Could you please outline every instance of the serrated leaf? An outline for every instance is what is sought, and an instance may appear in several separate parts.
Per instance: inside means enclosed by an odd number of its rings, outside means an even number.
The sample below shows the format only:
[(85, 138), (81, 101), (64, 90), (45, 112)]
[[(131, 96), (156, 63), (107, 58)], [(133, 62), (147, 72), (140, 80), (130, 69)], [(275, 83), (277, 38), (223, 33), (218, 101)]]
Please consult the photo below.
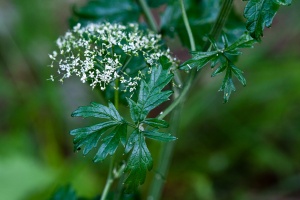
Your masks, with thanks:
[(197, 52), (193, 53), (193, 58), (183, 63), (180, 67), (180, 69), (185, 70), (190, 70), (196, 67), (198, 71), (202, 68), (209, 62), (212, 60), (216, 59), (217, 56), (218, 58), (218, 52), (216, 51), (211, 51), (209, 52)]
[(141, 122), (144, 123), (150, 126), (157, 128), (166, 128), (170, 125), (164, 120), (162, 120), (155, 118), (147, 118), (143, 121)]
[[(92, 102), (90, 106), (83, 106), (74, 111), (72, 115), (74, 117), (95, 117), (109, 120), (95, 125), (82, 128), (78, 128), (71, 131), (70, 134), (74, 136), (74, 140), (73, 141), (74, 145), (74, 149), (77, 150), (84, 146), (83, 151), (84, 156), (91, 151), (91, 149), (96, 147), (99, 141), (103, 134), (111, 128), (115, 127), (115, 129), (111, 132), (109, 134), (105, 139), (103, 143), (98, 151), (98, 155), (95, 161), (98, 161), (106, 157), (107, 154), (111, 154), (116, 145), (116, 140), (121, 141), (122, 144), (125, 145), (126, 135), (126, 130), (127, 122), (121, 117), (116, 109), (112, 103), (109, 103), (109, 106), (107, 107), (103, 105)], [(110, 150), (108, 145), (112, 145)], [(100, 153), (103, 152), (103, 154)]]
[(270, 27), (275, 16), (281, 4), (282, 5), (287, 5), (291, 4), (292, 0), (249, 0), (244, 10), (244, 16), (247, 20), (246, 25), (247, 30), (249, 31), (251, 36), (258, 41), (260, 41), (262, 36), (263, 36), (263, 31), (265, 27)]
[(227, 67), (226, 75), (225, 76), (220, 89), (219, 91), (223, 91), (224, 93), (223, 100), (224, 98), (224, 103), (228, 102), (229, 99), (232, 92), (235, 91), (235, 87), (232, 80), (232, 75), (231, 68), (229, 67)]
[(112, 121), (107, 121), (109, 122), (105, 122), (91, 126), (82, 128), (75, 129), (70, 132), (71, 135), (75, 136), (73, 140), (74, 146), (74, 150), (80, 149), (84, 144), (85, 146), (83, 149), (83, 154), (85, 155), (90, 152), (91, 149), (97, 146), (98, 142), (101, 137), (108, 129), (113, 127), (119, 124), (118, 122)]
[(240, 48), (249, 48), (253, 47), (254, 42), (255, 44), (255, 40), (253, 40), (253, 39), (248, 33), (244, 33), (241, 37), (232, 44), (226, 48), (225, 49), (226, 52), (233, 51), (235, 51)]
[(171, 135), (171, 134), (159, 132), (155, 130), (150, 130), (152, 131), (145, 131), (143, 132), (144, 136), (150, 139), (156, 140), (164, 142), (167, 142), (176, 140), (177, 138)]
[(148, 81), (142, 80), (140, 86), (137, 103), (136, 103), (131, 100), (127, 99), (130, 109), (132, 119), (136, 122), (144, 120), (151, 110), (155, 108), (164, 102), (168, 100), (170, 96), (173, 92), (171, 91), (162, 91), (167, 84), (172, 80), (173, 76), (166, 67), (162, 67), (165, 65), (170, 65), (167, 63), (165, 63), (165, 60), (160, 60), (161, 64), (157, 67), (152, 67), (151, 75)]
[(118, 126), (104, 138), (102, 139), (102, 143), (103, 142), (94, 158), (94, 162), (102, 161), (109, 155), (113, 155), (117, 149), (119, 145), (120, 141), (125, 148), (127, 130), (127, 126), (126, 124), (122, 124)]
[(132, 141), (132, 144), (130, 144), (130, 149), (132, 149), (131, 153), (129, 157), (125, 171), (129, 172), (129, 174), (124, 182), (126, 186), (126, 192), (130, 192), (129, 193), (133, 192), (137, 189), (139, 185), (143, 184), (145, 180), (147, 171), (151, 170), (153, 165), (153, 163), (151, 155), (147, 147), (144, 136), (140, 132), (136, 131), (135, 131), (131, 134), (131, 138), (128, 142)]
[(73, 11), (73, 16), (70, 21), (72, 26), (78, 23), (85, 24), (92, 22), (96, 23), (103, 22), (120, 22), (125, 24), (131, 22), (137, 22), (140, 14), (140, 10), (136, 3), (132, 0), (116, 0), (112, 1), (102, 0), (89, 0), (85, 6), (79, 7), (74, 6)]
[(215, 77), (217, 75), (221, 73), (227, 68), (227, 64), (223, 63), (211, 74), (211, 77)]
[(234, 74), (237, 78), (242, 84), (244, 86), (246, 86), (246, 80), (244, 76), (243, 75), (243, 71), (239, 69), (235, 66), (232, 64), (231, 65), (231, 69)]
[(92, 102), (90, 106), (82, 106), (75, 110), (71, 115), (73, 117), (85, 117), (83, 118), (89, 117), (93, 117), (107, 119), (118, 121), (121, 121), (122, 119), (118, 112), (114, 106), (111, 102), (107, 103), (109, 104), (109, 107), (107, 107), (103, 105)]

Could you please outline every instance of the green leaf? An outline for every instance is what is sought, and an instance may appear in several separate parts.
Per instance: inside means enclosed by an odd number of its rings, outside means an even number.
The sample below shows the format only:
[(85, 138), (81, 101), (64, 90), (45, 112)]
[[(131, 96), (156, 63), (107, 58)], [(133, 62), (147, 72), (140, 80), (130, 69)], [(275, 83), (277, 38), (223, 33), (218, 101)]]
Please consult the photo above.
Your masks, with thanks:
[(232, 74), (231, 69), (232, 68), (228, 67), (227, 68), (226, 74), (222, 83), (222, 85), (219, 91), (224, 91), (224, 93), (223, 100), (224, 98), (224, 103), (228, 102), (229, 99), (232, 92), (235, 91), (235, 87), (232, 80)]
[(157, 128), (167, 128), (169, 125), (166, 121), (155, 118), (147, 118), (143, 121), (141, 122), (144, 123), (150, 126)]
[(223, 63), (211, 74), (211, 77), (215, 77), (217, 75), (221, 73), (227, 68), (227, 64)]
[(183, 63), (180, 67), (180, 69), (185, 70), (190, 70), (196, 67), (197, 67), (197, 70), (199, 70), (203, 68), (207, 63), (214, 59), (218, 56), (218, 52), (216, 51), (212, 51), (210, 52), (194, 52), (193, 54), (193, 58)]
[(80, 107), (71, 114), (72, 117), (85, 117), (83, 118), (90, 117), (95, 117), (100, 118), (113, 120), (117, 121), (121, 121), (122, 119), (118, 112), (114, 106), (110, 101), (109, 103), (109, 107), (107, 107), (103, 105), (92, 102), (91, 105), (92, 106), (84, 106)]
[(165, 62), (164, 58), (160, 60), (161, 64), (157, 67), (152, 67), (150, 78), (146, 81), (142, 79), (140, 86), (137, 103), (136, 103), (131, 100), (127, 99), (130, 109), (131, 116), (134, 122), (143, 121), (149, 113), (152, 110), (164, 102), (167, 101), (172, 93), (172, 91), (162, 91), (167, 84), (172, 80), (173, 76), (170, 72), (165, 66), (170, 64)]
[(249, 0), (244, 10), (244, 16), (247, 20), (246, 25), (247, 30), (249, 31), (252, 37), (258, 41), (261, 41), (261, 37), (263, 36), (263, 31), (265, 27), (270, 27), (275, 16), (281, 4), (282, 5), (290, 5), (292, 1), (290, 0)]
[(235, 66), (232, 64), (230, 64), (231, 69), (234, 74), (237, 78), (242, 84), (244, 86), (246, 86), (246, 80), (244, 76), (243, 75), (243, 71), (239, 69)]
[(171, 135), (171, 134), (159, 132), (155, 130), (150, 130), (152, 131), (145, 131), (143, 132), (144, 136), (150, 139), (156, 140), (164, 142), (167, 142), (176, 140), (177, 138)]
[(237, 49), (244, 48), (252, 48), (254, 43), (256, 42), (249, 34), (249, 33), (245, 32), (247, 33), (245, 33), (237, 40), (229, 46), (226, 49), (225, 47), (225, 51), (236, 51)]
[(115, 0), (111, 1), (103, 0), (89, 0), (85, 6), (80, 7), (74, 6), (73, 9), (73, 16), (70, 20), (72, 26), (78, 23), (85, 24), (92, 22), (97, 23), (102, 22), (106, 22), (108, 21), (112, 23), (115, 22), (120, 22), (125, 24), (130, 22), (134, 22), (138, 21), (140, 13), (139, 7), (137, 5), (134, 0)]
[(136, 130), (131, 134), (130, 140), (129, 138), (128, 142), (128, 146), (130, 147), (126, 147), (126, 151), (128, 152), (132, 149), (130, 156), (128, 160), (127, 165), (125, 170), (130, 173), (129, 174), (125, 181), (126, 188), (126, 192), (132, 193), (133, 192), (137, 189), (139, 185), (143, 184), (145, 181), (147, 171), (151, 170), (153, 165), (153, 163), (151, 155), (147, 147), (143, 134)]
[(107, 135), (103, 140), (103, 143), (99, 149), (95, 157), (95, 161), (100, 161), (104, 159), (108, 154), (112, 155), (115, 151), (120, 141), (125, 146), (126, 138), (127, 122), (121, 117), (116, 109), (112, 103), (109, 103), (109, 107), (99, 104), (93, 103), (89, 106), (84, 106), (80, 107), (72, 113), (72, 117), (95, 117), (104, 119), (109, 120), (95, 125), (82, 128), (78, 128), (71, 131), (70, 134), (74, 136), (74, 140), (73, 141), (75, 150), (79, 150), (84, 145), (83, 154), (85, 155), (91, 151), (91, 149), (96, 147), (100, 139), (106, 131), (107, 132), (111, 128), (115, 127), (116, 128)]
[(98, 151), (94, 159), (94, 162), (103, 161), (107, 156), (108, 155), (113, 155), (116, 151), (118, 147), (120, 142), (125, 147), (126, 142), (127, 126), (126, 124), (124, 124), (117, 126), (115, 129), (104, 138), (102, 139), (102, 143), (103, 142)]

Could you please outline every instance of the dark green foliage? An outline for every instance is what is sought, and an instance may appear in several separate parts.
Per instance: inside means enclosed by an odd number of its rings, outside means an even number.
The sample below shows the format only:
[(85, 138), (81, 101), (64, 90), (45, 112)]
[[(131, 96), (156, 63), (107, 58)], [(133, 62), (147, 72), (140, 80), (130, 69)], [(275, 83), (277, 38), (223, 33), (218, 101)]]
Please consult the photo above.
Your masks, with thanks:
[(66, 187), (62, 187), (57, 190), (50, 199), (51, 200), (78, 200), (77, 196), (74, 189), (70, 186), (64, 186)]
[(246, 0), (244, 1), (248, 1), (244, 11), (244, 15), (247, 20), (247, 22), (246, 26), (252, 37), (258, 41), (261, 41), (261, 37), (263, 36), (263, 31), (265, 27), (270, 27), (272, 23), (274, 17), (280, 6), (281, 5), (290, 5), (292, 2), (292, 0)]
[[(125, 153), (130, 153), (125, 171), (129, 173), (125, 181), (127, 192), (134, 192), (140, 184), (145, 181), (147, 171), (152, 168), (152, 158), (145, 141), (145, 138), (148, 138), (164, 142), (172, 141), (177, 138), (167, 133), (160, 132), (156, 129), (169, 127), (166, 121), (155, 118), (146, 118), (149, 112), (167, 100), (173, 91), (162, 91), (167, 84), (169, 84), (174, 75), (170, 71), (171, 65), (166, 57), (161, 57), (159, 67), (153, 67), (150, 75), (147, 80), (142, 80), (140, 87), (137, 101), (127, 98), (130, 109), (131, 117), (134, 124), (131, 124), (122, 118), (112, 103), (109, 103), (109, 107), (92, 102), (90, 106), (84, 106), (80, 107), (72, 113), (72, 117), (94, 117), (107, 120), (95, 125), (87, 127), (75, 129), (69, 133), (74, 136), (74, 146), (75, 150), (79, 150), (83, 146), (83, 153), (86, 154), (98, 145), (99, 140), (102, 138), (100, 147), (94, 158), (94, 162), (103, 161), (109, 155), (113, 155), (116, 151), (120, 142), (125, 148)], [(127, 140), (127, 134), (128, 124), (134, 129)], [(148, 125), (147, 130), (144, 129), (143, 125)]]
[[(209, 34), (212, 27), (218, 17), (218, 13), (220, 9), (221, 1), (219, 0), (204, 0), (200, 1), (196, 0), (185, 0), (185, 6), (188, 18), (193, 34), (196, 43), (197, 49), (202, 49), (206, 41), (204, 36)], [(182, 15), (180, 8), (179, 0), (170, 0), (168, 6), (161, 16), (161, 27), (163, 35), (168, 35), (172, 37), (176, 34), (178, 35), (183, 45), (189, 47), (190, 45), (189, 38), (183, 22)], [(229, 16), (228, 23), (224, 26), (226, 27), (224, 30), (228, 36), (229, 40), (232, 42), (236, 40), (245, 30), (244, 24), (240, 16), (236, 15), (234, 9)]]
[(224, 34), (222, 38), (224, 44), (221, 50), (216, 43), (212, 40), (211, 40), (214, 51), (206, 52), (192, 52), (193, 56), (191, 59), (183, 63), (179, 68), (185, 70), (190, 70), (194, 68), (198, 70), (202, 69), (207, 63), (211, 62), (211, 67), (214, 68), (219, 62), (219, 67), (213, 72), (211, 76), (213, 77), (221, 73), (226, 70), (226, 73), (221, 86), (220, 91), (224, 91), (224, 102), (228, 101), (232, 91), (235, 91), (235, 87), (232, 78), (233, 74), (245, 87), (246, 81), (243, 75), (243, 72), (234, 65), (230, 58), (231, 56), (235, 56), (241, 54), (239, 49), (242, 48), (252, 47), (255, 42), (250, 36), (249, 34), (245, 33), (236, 41), (230, 45), (229, 44), (226, 36)]
[(147, 0), (148, 5), (151, 7), (158, 7), (164, 4), (168, 3), (169, 0)]
[(140, 10), (136, 3), (132, 0), (113, 0), (109, 1), (105, 0), (89, 0), (85, 6), (79, 8), (75, 6), (73, 8), (73, 16), (70, 20), (72, 26), (78, 23), (85, 24), (92, 22), (96, 23), (103, 22), (112, 22), (110, 23), (117, 22), (125, 23), (132, 22), (136, 22), (140, 14)]

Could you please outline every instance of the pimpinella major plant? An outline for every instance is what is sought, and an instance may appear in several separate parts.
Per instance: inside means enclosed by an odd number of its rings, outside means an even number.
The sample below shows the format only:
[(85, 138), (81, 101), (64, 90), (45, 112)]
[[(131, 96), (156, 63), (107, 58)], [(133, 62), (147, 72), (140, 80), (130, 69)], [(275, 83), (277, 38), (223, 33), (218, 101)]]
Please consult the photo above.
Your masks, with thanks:
[[(290, 5), (292, 0), (245, 0), (244, 20), (236, 13), (233, 4), (233, 0), (224, 1), (218, 0), (162, 0), (158, 1), (148, 0), (114, 0), (110, 1), (98, 0), (91, 0), (81, 7), (73, 6), (73, 15), (70, 19), (71, 29), (56, 41), (57, 47), (49, 56), (51, 60), (50, 66), (54, 71), (49, 80), (62, 82), (71, 76), (75, 76), (105, 97), (106, 102), (101, 103), (93, 102), (86, 106), (81, 106), (72, 113), (72, 117), (99, 118), (99, 123), (87, 127), (77, 128), (69, 132), (73, 136), (74, 150), (81, 150), (85, 156), (95, 148), (94, 162), (101, 162), (109, 158), (110, 162), (107, 181), (100, 196), (101, 199), (108, 199), (108, 194), (112, 189), (113, 182), (118, 179), (124, 184), (120, 184), (113, 194), (115, 199), (122, 199), (126, 193), (134, 194), (145, 181), (147, 173), (153, 168), (153, 159), (147, 145), (148, 141), (155, 140), (164, 143), (161, 156), (158, 161), (156, 172), (159, 176), (155, 176), (149, 190), (148, 199), (159, 199), (162, 191), (167, 170), (165, 166), (169, 166), (170, 156), (165, 149), (172, 150), (177, 133), (176, 127), (180, 119), (180, 111), (190, 89), (203, 68), (209, 65), (213, 70), (212, 77), (223, 75), (223, 80), (219, 90), (224, 92), (223, 101), (227, 102), (235, 88), (236, 80), (245, 86), (246, 79), (242, 70), (235, 63), (243, 48), (253, 47), (256, 42), (260, 42), (265, 27), (270, 27), (277, 11), (281, 6)], [(178, 61), (168, 48), (165, 38), (177, 36), (183, 45), (190, 50), (191, 58), (186, 60)], [(160, 16), (160, 27), (157, 23), (150, 9), (160, 7), (164, 10)], [(127, 113), (120, 112), (121, 103), (127, 109)], [(170, 115), (172, 120), (168, 122), (163, 119)], [(160, 114), (156, 116), (149, 113), (154, 110)], [(160, 105), (167, 102), (166, 108), (161, 109)], [(53, 195), (65, 200), (64, 196), (59, 194)], [(77, 198), (74, 192), (71, 197)]]

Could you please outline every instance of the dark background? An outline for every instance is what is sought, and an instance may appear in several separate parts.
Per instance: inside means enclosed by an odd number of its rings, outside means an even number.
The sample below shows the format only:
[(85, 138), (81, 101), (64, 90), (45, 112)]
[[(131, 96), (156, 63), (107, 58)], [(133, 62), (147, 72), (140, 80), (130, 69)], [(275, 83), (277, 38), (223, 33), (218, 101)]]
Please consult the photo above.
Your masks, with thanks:
[[(210, 78), (210, 68), (203, 70), (184, 108), (179, 138), (176, 142), (176, 149), (162, 199), (246, 199), (280, 199), (285, 200), (300, 199), (300, 45), (299, 1), (294, 1), (292, 6), (281, 8), (273, 23), (272, 28), (265, 31), (263, 42), (244, 52), (237, 64), (245, 73), (248, 85), (244, 88), (239, 85), (227, 104), (222, 104), (222, 92), (217, 92), (221, 83), (221, 78)], [(73, 153), (72, 137), (67, 133), (72, 129), (88, 123), (82, 120), (70, 118), (70, 113), (80, 105), (86, 105), (93, 101), (100, 101), (101, 97), (89, 87), (73, 79), (68, 80), (62, 85), (57, 82), (46, 81), (53, 72), (47, 67), (50, 63), (48, 55), (54, 48), (56, 38), (68, 29), (68, 18), (71, 13), (71, 5), (79, 1), (1, 0), (0, 5), (0, 199), (7, 200), (34, 199), (47, 199), (60, 186), (71, 184), (80, 196), (93, 197), (101, 192), (105, 182), (108, 166), (108, 162), (93, 164), (91, 157), (84, 158), (81, 153)], [(148, 174), (147, 183), (141, 187), (142, 193), (146, 193), (151, 176), (155, 175), (153, 171)], [(236, 5), (240, 12), (245, 3), (237, 1)], [(157, 144), (150, 144), (151, 149), (159, 149)], [(153, 151), (154, 159), (158, 152)]]

